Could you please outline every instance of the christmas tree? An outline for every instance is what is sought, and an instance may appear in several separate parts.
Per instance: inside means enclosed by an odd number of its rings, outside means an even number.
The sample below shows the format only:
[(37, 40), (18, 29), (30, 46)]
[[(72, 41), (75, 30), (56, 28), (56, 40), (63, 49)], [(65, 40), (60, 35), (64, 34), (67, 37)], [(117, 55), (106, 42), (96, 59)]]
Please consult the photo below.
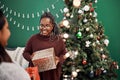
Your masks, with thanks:
[(61, 21), (59, 25), (61, 29), (61, 36), (62, 36), (64, 41), (66, 44), (66, 46), (68, 53), (66, 53), (65, 57), (67, 58), (63, 65), (63, 80), (115, 80), (117, 79), (116, 70), (118, 67), (117, 62), (111, 59), (109, 52), (107, 49), (107, 47), (109, 43), (107, 36), (105, 36), (104, 31), (103, 25), (97, 20), (97, 14), (95, 11), (95, 5), (93, 4), (97, 3), (97, 0), (65, 0), (65, 4), (66, 4), (65, 8), (63, 9), (64, 13), (64, 17), (62, 21)]

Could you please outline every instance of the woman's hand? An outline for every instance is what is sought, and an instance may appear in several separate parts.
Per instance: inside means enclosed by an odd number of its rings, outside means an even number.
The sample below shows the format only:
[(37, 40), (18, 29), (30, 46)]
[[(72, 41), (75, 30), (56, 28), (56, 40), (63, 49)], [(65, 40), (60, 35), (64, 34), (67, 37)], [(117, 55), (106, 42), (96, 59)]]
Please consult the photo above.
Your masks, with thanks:
[(56, 63), (55, 61), (56, 65), (60, 62), (60, 61), (59, 57), (55, 56), (55, 59)]
[(34, 57), (35, 53), (32, 53), (31, 57), (31, 61), (33, 57)]

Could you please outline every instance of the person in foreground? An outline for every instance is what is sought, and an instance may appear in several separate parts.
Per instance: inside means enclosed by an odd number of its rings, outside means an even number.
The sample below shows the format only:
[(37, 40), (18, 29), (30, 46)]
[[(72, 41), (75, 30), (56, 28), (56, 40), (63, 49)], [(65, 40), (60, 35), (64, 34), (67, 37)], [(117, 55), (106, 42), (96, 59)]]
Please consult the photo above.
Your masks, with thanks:
[(10, 36), (10, 32), (7, 20), (3, 14), (1, 10), (0, 11), (0, 80), (30, 80), (30, 78), (26, 71), (17, 64), (14, 63), (6, 52), (4, 47), (7, 45), (7, 42)]
[(52, 70), (41, 72), (40, 73), (41, 80), (60, 80), (61, 72), (61, 66), (64, 61), (65, 60), (63, 56), (64, 56), (66, 52), (65, 45), (61, 37), (60, 37), (58, 28), (56, 23), (55, 22), (54, 18), (52, 14), (48, 12), (46, 12), (41, 16), (40, 21), (40, 31), (39, 33), (32, 36), (27, 43), (25, 50), (23, 54), (24, 58), (29, 61), (29, 65), (32, 66), (34, 66), (32, 62), (32, 58), (35, 52), (41, 50), (49, 48), (52, 48), (53, 47), (55, 51), (55, 56), (57, 68)]

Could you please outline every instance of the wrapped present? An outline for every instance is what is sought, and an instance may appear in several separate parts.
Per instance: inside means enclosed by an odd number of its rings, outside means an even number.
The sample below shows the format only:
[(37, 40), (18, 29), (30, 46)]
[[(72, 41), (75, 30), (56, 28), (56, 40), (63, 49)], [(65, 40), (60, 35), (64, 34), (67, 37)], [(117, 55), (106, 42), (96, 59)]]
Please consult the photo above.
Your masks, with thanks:
[(41, 72), (48, 71), (49, 70), (56, 69), (55, 59), (55, 55), (54, 48), (49, 48), (47, 49), (41, 50), (34, 53), (35, 55), (33, 57), (32, 61), (35, 67), (36, 66), (37, 66), (40, 73)]

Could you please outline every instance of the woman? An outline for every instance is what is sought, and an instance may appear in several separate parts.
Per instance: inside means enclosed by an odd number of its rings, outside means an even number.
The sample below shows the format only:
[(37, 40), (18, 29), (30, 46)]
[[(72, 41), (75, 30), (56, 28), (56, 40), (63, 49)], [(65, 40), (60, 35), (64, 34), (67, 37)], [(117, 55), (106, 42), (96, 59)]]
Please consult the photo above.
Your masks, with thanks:
[(9, 56), (6, 52), (4, 48), (7, 44), (7, 42), (10, 36), (10, 33), (7, 20), (6, 19), (1, 10), (0, 11), (0, 80), (30, 80), (29, 76), (25, 70), (18, 65), (12, 62), (11, 58)]
[(34, 66), (31, 60), (33, 56), (34, 52), (45, 49), (53, 47), (55, 51), (55, 56), (57, 67), (56, 69), (43, 72), (40, 73), (41, 80), (60, 80), (61, 70), (61, 66), (64, 60), (63, 56), (66, 52), (65, 47), (65, 45), (62, 39), (59, 35), (59, 33), (58, 28), (56, 24), (53, 15), (48, 12), (46, 12), (41, 16), (40, 21), (40, 33), (37, 34), (31, 37), (28, 42), (26, 46), (25, 50), (23, 54), (24, 58), (30, 62), (30, 66)]

